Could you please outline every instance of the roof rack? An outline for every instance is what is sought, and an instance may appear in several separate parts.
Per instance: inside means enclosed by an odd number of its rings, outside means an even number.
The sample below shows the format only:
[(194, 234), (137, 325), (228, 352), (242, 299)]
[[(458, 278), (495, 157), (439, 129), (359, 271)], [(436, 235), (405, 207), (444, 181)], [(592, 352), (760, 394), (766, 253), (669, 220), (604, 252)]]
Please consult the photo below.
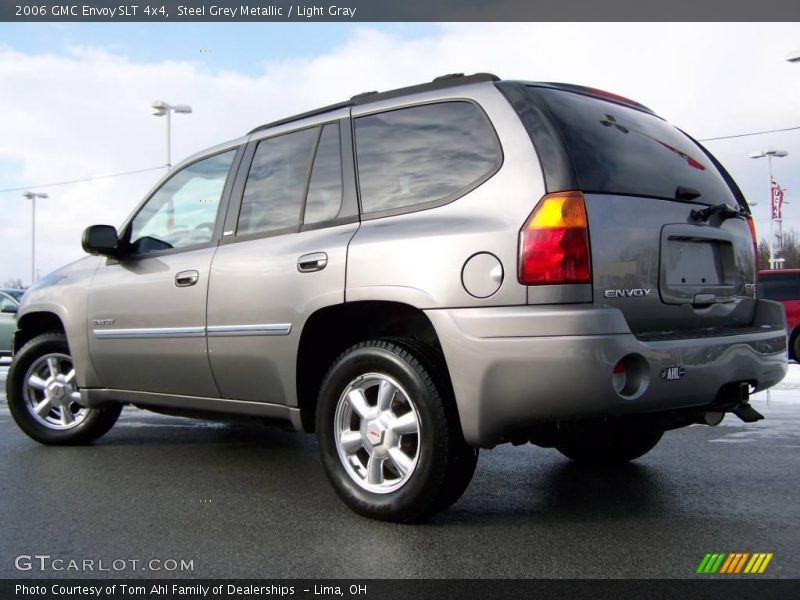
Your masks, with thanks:
[(333, 104), (262, 125), (250, 131), (249, 135), (269, 128), (332, 111), (337, 109), (361, 105), (382, 100), (394, 98), (412, 94), (437, 90), (462, 85), (485, 82), (495, 82), (500, 80), (497, 76), (490, 73), (479, 73), (471, 75), (465, 75), (461, 73), (442, 75), (429, 82), (382, 92), (372, 91), (354, 95), (350, 100)]

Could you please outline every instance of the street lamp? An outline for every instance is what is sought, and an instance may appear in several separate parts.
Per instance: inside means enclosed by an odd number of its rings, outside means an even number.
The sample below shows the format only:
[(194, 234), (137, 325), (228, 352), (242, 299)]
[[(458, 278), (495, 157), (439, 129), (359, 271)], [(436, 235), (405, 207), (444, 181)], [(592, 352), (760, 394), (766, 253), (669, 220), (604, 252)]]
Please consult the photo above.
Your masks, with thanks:
[(773, 178), (772, 173), (772, 157), (780, 158), (788, 156), (788, 151), (771, 149), (758, 152), (754, 152), (749, 155), (751, 159), (757, 159), (765, 157), (768, 159), (769, 188), (770, 192), (770, 229), (769, 252), (769, 263), (770, 269), (775, 269), (777, 260), (774, 251), (774, 215), (772, 193)]
[(191, 106), (184, 104), (176, 105), (172, 105), (160, 100), (155, 100), (151, 106), (156, 112), (153, 113), (154, 116), (166, 116), (166, 166), (169, 171), (171, 167), (171, 112), (187, 114), (192, 112)]
[(48, 198), (48, 195), (44, 193), (38, 193), (27, 191), (23, 193), (24, 197), (32, 201), (32, 221), (31, 232), (32, 230), (31, 239), (31, 287), (35, 282), (35, 225), (36, 199), (39, 198), (44, 199)]

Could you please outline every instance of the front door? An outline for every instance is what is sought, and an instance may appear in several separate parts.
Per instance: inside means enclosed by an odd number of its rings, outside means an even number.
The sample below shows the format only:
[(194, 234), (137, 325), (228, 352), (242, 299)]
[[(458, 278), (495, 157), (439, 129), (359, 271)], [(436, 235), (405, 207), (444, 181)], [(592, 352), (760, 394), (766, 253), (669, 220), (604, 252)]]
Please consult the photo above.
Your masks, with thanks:
[(211, 373), (207, 352), (206, 329), (206, 303), (210, 269), (221, 227), (218, 218), (221, 203), (237, 149), (231, 149), (194, 162), (177, 171), (159, 187), (133, 218), (122, 235), (124, 252), (118, 260), (108, 259), (99, 268), (92, 282), (88, 305), (88, 332), (92, 360), (105, 388), (208, 397), (220, 397)]

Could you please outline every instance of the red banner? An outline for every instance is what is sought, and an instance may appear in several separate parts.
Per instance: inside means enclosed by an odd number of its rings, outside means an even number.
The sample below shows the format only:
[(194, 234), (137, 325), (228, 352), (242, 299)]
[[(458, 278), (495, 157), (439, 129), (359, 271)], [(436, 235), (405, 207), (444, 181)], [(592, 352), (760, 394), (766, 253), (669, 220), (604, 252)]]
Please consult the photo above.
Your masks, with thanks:
[(782, 219), (782, 206), (784, 198), (784, 190), (778, 186), (774, 179), (771, 182), (771, 201), (772, 219), (777, 220)]

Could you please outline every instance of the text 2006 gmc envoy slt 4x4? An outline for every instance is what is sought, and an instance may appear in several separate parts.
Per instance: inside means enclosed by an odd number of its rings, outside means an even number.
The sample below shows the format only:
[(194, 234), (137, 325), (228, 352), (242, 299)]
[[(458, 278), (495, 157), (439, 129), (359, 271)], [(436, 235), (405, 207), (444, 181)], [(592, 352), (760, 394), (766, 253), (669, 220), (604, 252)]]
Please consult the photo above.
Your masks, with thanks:
[(755, 231), (746, 201), (728, 173), (701, 145), (636, 102), (599, 90), (571, 85), (506, 81), (480, 74), (443, 76), (430, 83), (382, 93), (361, 94), (345, 102), (275, 122), (189, 158), (167, 175), (118, 231), (104, 224), (87, 228), (82, 241), (89, 256), (49, 275), (25, 295), (20, 311), (6, 395), (15, 420), (27, 435), (46, 444), (85, 444), (109, 431), (125, 403), (164, 413), (206, 418), (228, 413), (316, 432), (324, 468), (339, 497), (357, 513), (402, 522), (421, 519), (456, 502), (471, 481), (480, 447), (527, 442), (554, 448), (577, 462), (619, 462), (638, 458), (654, 447), (665, 431), (696, 423), (717, 424), (728, 411), (748, 422), (762, 418), (748, 403), (749, 394), (780, 382), (786, 371), (785, 317), (780, 304), (756, 299)]

